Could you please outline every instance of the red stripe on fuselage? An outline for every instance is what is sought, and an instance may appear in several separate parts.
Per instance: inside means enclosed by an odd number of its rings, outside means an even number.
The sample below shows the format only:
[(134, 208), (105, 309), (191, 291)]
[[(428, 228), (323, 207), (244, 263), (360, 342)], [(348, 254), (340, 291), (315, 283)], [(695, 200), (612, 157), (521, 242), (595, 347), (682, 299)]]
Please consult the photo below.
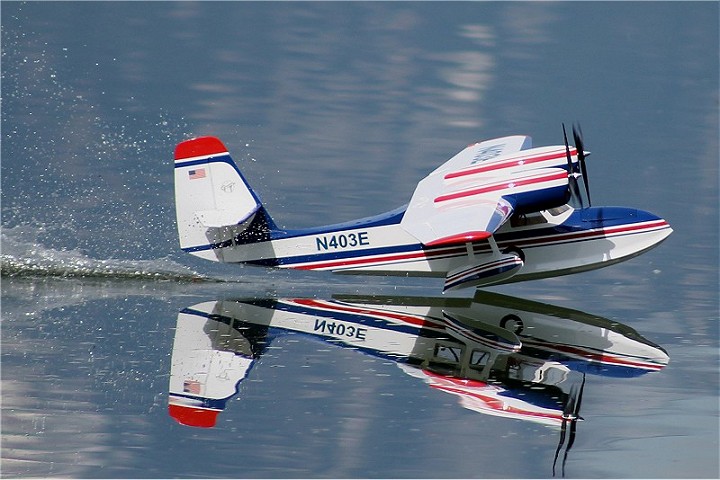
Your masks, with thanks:
[[(303, 265), (291, 268), (306, 270), (312, 270), (325, 268), (358, 265), (377, 262), (382, 263), (387, 263), (402, 260), (407, 260), (425, 258), (429, 256), (424, 250), (414, 252), (401, 254), (397, 254), (378, 257), (365, 257), (345, 259), (325, 262), (308, 265)], [(464, 248), (460, 249), (453, 249), (449, 251), (432, 252), (429, 254), (435, 256), (450, 253), (456, 254), (454, 250), (465, 252)]]
[(573, 240), (584, 239), (595, 236), (600, 237), (604, 237), (647, 229), (652, 230), (660, 229), (670, 226), (664, 219), (650, 223), (628, 224), (613, 227), (589, 230), (557, 235), (548, 235), (533, 239), (517, 239), (519, 245), (530, 245), (548, 242), (549, 243), (563, 242)]

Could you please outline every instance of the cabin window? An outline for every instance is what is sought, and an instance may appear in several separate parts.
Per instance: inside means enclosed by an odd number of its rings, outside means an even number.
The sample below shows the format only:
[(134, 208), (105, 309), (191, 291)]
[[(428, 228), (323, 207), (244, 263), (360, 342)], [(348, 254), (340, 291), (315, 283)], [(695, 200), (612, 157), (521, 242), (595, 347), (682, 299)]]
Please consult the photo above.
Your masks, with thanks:
[(447, 346), (439, 344), (436, 344), (433, 355), (434, 356), (434, 360), (438, 361), (454, 363), (459, 363), (461, 358), (462, 358), (463, 348), (455, 346)]
[(564, 205), (558, 207), (552, 208), (548, 210), (549, 214), (553, 216), (558, 216), (565, 212), (571, 208), (568, 204), (564, 204)]
[(481, 369), (485, 367), (488, 363), (490, 356), (489, 352), (478, 350), (473, 350), (470, 361), (470, 367), (476, 369)]
[(556, 217), (566, 212), (573, 207), (565, 203), (564, 205), (552, 208), (542, 212), (536, 212), (524, 214), (516, 214), (511, 217), (510, 221), (512, 227), (518, 227), (536, 225), (547, 223), (549, 223), (544, 213), (545, 212), (551, 216)]
[(535, 212), (527, 214), (519, 214), (511, 216), (511, 226), (516, 227), (527, 226), (540, 224), (547, 223), (546, 218), (539, 212)]

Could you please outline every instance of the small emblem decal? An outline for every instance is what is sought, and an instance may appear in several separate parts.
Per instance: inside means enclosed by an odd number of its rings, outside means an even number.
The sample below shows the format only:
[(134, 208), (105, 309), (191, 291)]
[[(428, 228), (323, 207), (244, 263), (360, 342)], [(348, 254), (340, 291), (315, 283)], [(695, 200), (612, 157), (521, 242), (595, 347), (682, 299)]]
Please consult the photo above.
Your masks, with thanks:
[(206, 177), (206, 172), (204, 168), (201, 168), (197, 169), (193, 169), (188, 172), (190, 180), (201, 179)]
[(471, 165), (491, 159), (501, 154), (503, 150), (504, 144), (500, 144), (498, 145), (492, 145), (484, 148), (478, 151), (474, 157), (470, 164)]

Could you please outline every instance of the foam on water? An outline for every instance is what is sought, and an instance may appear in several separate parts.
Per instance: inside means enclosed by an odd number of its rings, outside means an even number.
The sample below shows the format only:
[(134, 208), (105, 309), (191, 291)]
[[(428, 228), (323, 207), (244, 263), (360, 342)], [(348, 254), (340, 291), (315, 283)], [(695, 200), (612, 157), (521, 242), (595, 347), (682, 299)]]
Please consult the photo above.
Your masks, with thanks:
[(161, 258), (150, 260), (120, 259), (104, 259), (92, 258), (78, 249), (60, 250), (47, 247), (41, 244), (38, 239), (45, 228), (25, 225), (21, 225), (10, 228), (3, 228), (1, 235), (1, 258), (2, 276), (17, 277), (77, 277), (100, 278), (219, 282), (224, 281), (197, 272), (168, 258)]

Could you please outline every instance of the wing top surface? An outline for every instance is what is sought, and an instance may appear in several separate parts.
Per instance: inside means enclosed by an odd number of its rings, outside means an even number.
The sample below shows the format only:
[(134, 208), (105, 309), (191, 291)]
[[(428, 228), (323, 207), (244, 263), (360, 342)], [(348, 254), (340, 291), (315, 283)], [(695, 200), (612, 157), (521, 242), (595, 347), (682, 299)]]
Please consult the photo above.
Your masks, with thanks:
[(532, 139), (528, 136), (509, 136), (490, 140), (488, 140), (470, 145), (443, 164), (431, 173), (431, 175), (442, 172), (447, 172), (472, 166), (495, 158), (501, 156), (512, 154), (532, 147)]
[(431, 175), (420, 182), (401, 222), (402, 227), (426, 246), (435, 246), (464, 243), (482, 240), (491, 236), (511, 215), (514, 209), (513, 201), (502, 198), (502, 191), (452, 198), (448, 197), (451, 193), (442, 194), (448, 190), (442, 188), (443, 178), (441, 173)]
[[(491, 236), (509, 219), (516, 207), (516, 195), (540, 190), (566, 186), (568, 181), (567, 170), (558, 167), (567, 163), (565, 147), (545, 147), (530, 149), (531, 138), (523, 136), (513, 136), (482, 142), (468, 147), (453, 157), (422, 180), (417, 187), (401, 222), (402, 227), (426, 246), (458, 244), (482, 240)], [(573, 148), (571, 155), (577, 154)]]

